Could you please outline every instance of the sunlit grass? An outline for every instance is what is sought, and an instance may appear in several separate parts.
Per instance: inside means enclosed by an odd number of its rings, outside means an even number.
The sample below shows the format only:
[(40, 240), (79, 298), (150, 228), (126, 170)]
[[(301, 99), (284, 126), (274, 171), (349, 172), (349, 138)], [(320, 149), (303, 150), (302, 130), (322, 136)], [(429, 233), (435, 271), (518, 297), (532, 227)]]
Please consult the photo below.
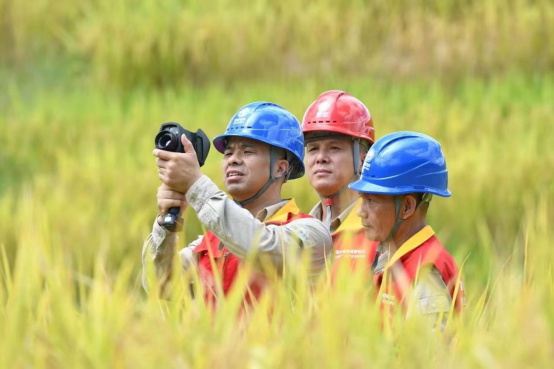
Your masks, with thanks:
[[(554, 7), (551, 1), (459, 1), (256, 1), (98, 1), (40, 0), (32, 3), (0, 0), (0, 368), (104, 367), (237, 367), (242, 368), (359, 367), (550, 367), (554, 361), (554, 231), (554, 135), (552, 128), (554, 113)], [(439, 139), (447, 158), (452, 199), (433, 199), (428, 221), (463, 269), (468, 303), (466, 313), (450, 321), (444, 334), (432, 331), (425, 319), (394, 317), (391, 330), (384, 327), (371, 285), (363, 275), (346, 274), (331, 287), (324, 278), (310, 291), (302, 269), (289, 269), (282, 280), (275, 280), (253, 309), (241, 306), (242, 291), (239, 287), (226, 299), (219, 300), (216, 311), (190, 296), (190, 276), (181, 276), (176, 262), (171, 300), (160, 300), (155, 282), (147, 295), (141, 287), (141, 248), (156, 216), (157, 171), (152, 153), (154, 137), (162, 123), (175, 120), (191, 130), (201, 128), (212, 138), (223, 131), (232, 114), (248, 102), (266, 100), (281, 104), (299, 118), (322, 90), (345, 89), (366, 103), (373, 116), (377, 137), (397, 130), (415, 130)], [(305, 178), (286, 184), (283, 197), (294, 196), (303, 211), (309, 211), (318, 198)], [(183, 246), (204, 230), (191, 210), (186, 211)], [(203, 171), (221, 186), (220, 155), (213, 148)], [(240, 274), (237, 287), (246, 284), (247, 273)]]
[[(152, 93), (139, 90), (124, 94), (66, 87), (23, 94), (20, 86), (11, 84), (8, 108), (0, 118), (1, 134), (0, 239), (1, 250), (0, 317), (0, 367), (116, 366), (241, 367), (399, 367), (547, 366), (553, 360), (554, 296), (552, 228), (554, 189), (551, 175), (554, 159), (551, 152), (554, 85), (550, 76), (539, 78), (514, 75), (486, 82), (470, 79), (454, 86), (419, 82), (392, 84), (381, 81), (307, 81), (303, 86), (254, 84), (231, 90), (218, 87)], [(174, 298), (169, 301), (157, 300), (155, 291), (147, 296), (140, 285), (140, 249), (155, 217), (157, 177), (152, 151), (154, 136), (162, 122), (175, 119), (191, 129), (203, 128), (211, 138), (223, 130), (232, 113), (248, 101), (265, 99), (283, 104), (301, 118), (304, 109), (322, 90), (339, 87), (347, 89), (367, 103), (374, 117), (378, 137), (395, 130), (418, 130), (438, 138), (446, 152), (453, 198), (434, 201), (430, 211), (430, 223), (464, 269), (464, 281), (469, 295), (467, 313), (450, 323), (445, 335), (433, 334), (423, 320), (395, 318), (390, 335), (383, 331), (369, 282), (353, 276), (338, 281), (335, 290), (322, 283), (311, 293), (300, 287), (302, 276), (288, 274), (243, 320), (237, 319), (242, 291), (220, 302), (217, 314), (188, 295), (187, 280), (175, 280)], [(304, 212), (317, 200), (304, 179), (287, 184), (284, 194), (295, 196)], [(187, 211), (184, 241), (191, 241), (203, 230), (193, 214)], [(219, 154), (213, 150), (203, 171), (220, 184)]]
[[(176, 289), (171, 301), (158, 300), (154, 292), (146, 298), (137, 282), (135, 254), (123, 257), (117, 270), (107, 271), (104, 251), (97, 252), (92, 275), (87, 276), (69, 262), (67, 255), (51, 241), (48, 222), (41, 217), (32, 194), (28, 193), (22, 199), (21, 216), (32, 221), (20, 230), (17, 263), (12, 266), (7, 265), (3, 245), (0, 289), (1, 367), (38, 366), (125, 366), (150, 367), (154, 365), (196, 367), (232, 366), (275, 367), (361, 367), (411, 366), (455, 367), (524, 366), (543, 367), (551, 362), (554, 316), (551, 239), (552, 235), (545, 206), (539, 206), (527, 213), (524, 225), (526, 242), (532, 244), (523, 263), (508, 263), (501, 268), (492, 267), (482, 273), (490, 273), (490, 285), (475, 286), (469, 291), (467, 312), (452, 323), (444, 334), (433, 333), (424, 321), (412, 317), (406, 322), (400, 317), (394, 318), (392, 333), (384, 334), (369, 284), (354, 276), (339, 281), (333, 290), (323, 283), (310, 293), (303, 287), (302, 275), (290, 275), (284, 282), (272, 285), (269, 295), (239, 320), (241, 290), (219, 302), (216, 315), (200, 299), (191, 300), (185, 289)], [(175, 284), (187, 285), (187, 280), (174, 279)], [(466, 279), (472, 281), (476, 277), (465, 274)], [(238, 286), (244, 285), (245, 279), (239, 278)]]

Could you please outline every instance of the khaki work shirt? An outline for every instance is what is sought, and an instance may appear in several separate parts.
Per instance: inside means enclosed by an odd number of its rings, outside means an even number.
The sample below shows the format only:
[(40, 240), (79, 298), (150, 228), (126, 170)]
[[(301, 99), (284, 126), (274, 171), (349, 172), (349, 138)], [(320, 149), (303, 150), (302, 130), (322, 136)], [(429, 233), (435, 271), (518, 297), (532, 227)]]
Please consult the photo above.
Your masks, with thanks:
[[(333, 219), (331, 220), (330, 229), (332, 235), (348, 217), (356, 205), (358, 201), (354, 201), (351, 205), (346, 208), (343, 212)], [(320, 200), (314, 207), (309, 214), (315, 218), (323, 221), (323, 206)]]
[[(309, 253), (310, 264), (309, 274), (312, 279), (317, 277), (324, 269), (332, 251), (332, 241), (330, 233), (322, 222), (314, 218), (300, 218), (283, 225), (263, 223), (291, 200), (285, 200), (261, 210), (255, 217), (247, 210), (238, 205), (213, 183), (210, 178), (204, 175), (192, 185), (186, 195), (187, 203), (193, 207), (200, 221), (222, 241), (230, 252), (243, 259), (254, 249), (265, 258), (269, 259), (278, 271), (283, 267), (283, 262), (296, 260), (302, 250)], [(147, 238), (143, 246), (142, 258), (143, 262), (143, 286), (147, 290), (146, 275), (147, 255), (152, 258), (158, 276), (169, 275), (174, 252), (179, 242), (179, 233), (168, 231), (154, 220), (153, 231)], [(203, 241), (201, 236), (180, 251), (180, 260), (184, 270), (198, 263), (198, 255), (192, 251)]]
[[(443, 279), (441, 274), (437, 268), (433, 266), (424, 266), (418, 274), (418, 279), (413, 288), (414, 303), (410, 305), (406, 316), (415, 315), (426, 315), (432, 324), (436, 321), (440, 314), (443, 314), (443, 318), (440, 324), (440, 328), (443, 329), (452, 303), (452, 298), (446, 284)], [(377, 265), (374, 271), (375, 275), (383, 273), (384, 269), (390, 258), (388, 250), (383, 250), (378, 259)]]

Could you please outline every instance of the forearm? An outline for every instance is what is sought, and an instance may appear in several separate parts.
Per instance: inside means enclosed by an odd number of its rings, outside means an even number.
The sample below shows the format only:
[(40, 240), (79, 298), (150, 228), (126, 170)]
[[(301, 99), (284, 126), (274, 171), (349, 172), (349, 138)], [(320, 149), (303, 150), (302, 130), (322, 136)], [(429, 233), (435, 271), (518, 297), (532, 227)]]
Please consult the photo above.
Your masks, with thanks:
[(143, 288), (148, 292), (148, 287), (147, 268), (150, 262), (154, 266), (156, 278), (161, 285), (162, 291), (169, 280), (171, 275), (173, 258), (179, 241), (179, 237), (177, 232), (169, 232), (157, 224), (157, 221), (155, 221), (152, 232), (147, 238), (143, 244), (142, 257), (143, 270), (142, 277)]
[(218, 237), (232, 253), (241, 258), (245, 258), (253, 249), (262, 257), (270, 260), (275, 267), (281, 268), (284, 260), (292, 256), (297, 257), (301, 249), (311, 253), (312, 267), (320, 270), (324, 268), (326, 254), (330, 254), (332, 245), (331, 237), (322, 223), (314, 219), (300, 219), (283, 226), (266, 224), (257, 219), (249, 212), (235, 203), (207, 177), (203, 176), (190, 188), (186, 195), (188, 204), (193, 207), (202, 223)]

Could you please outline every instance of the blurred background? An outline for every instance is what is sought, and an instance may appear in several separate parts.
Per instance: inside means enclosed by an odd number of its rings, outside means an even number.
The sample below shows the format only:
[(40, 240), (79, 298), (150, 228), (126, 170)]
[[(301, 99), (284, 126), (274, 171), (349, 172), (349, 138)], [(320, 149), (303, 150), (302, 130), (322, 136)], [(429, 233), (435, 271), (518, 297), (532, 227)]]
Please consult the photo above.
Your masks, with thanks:
[[(301, 119), (306, 108), (326, 89), (344, 89), (366, 103), (373, 117), (377, 138), (397, 130), (415, 130), (432, 136), (444, 145), (453, 197), (433, 200), (429, 222), (460, 264), (465, 260), (466, 285), (475, 295), (499, 277), (506, 265), (513, 265), (516, 276), (532, 270), (552, 280), (551, 220), (554, 212), (554, 2), (547, 0), (468, 0), (282, 1), (86, 0), (42, 0), (28, 1), (0, 0), (0, 237), (4, 267), (17, 270), (17, 257), (25, 249), (47, 259), (44, 243), (56, 251), (70, 270), (79, 270), (79, 276), (91, 276), (100, 255), (106, 275), (115, 275), (127, 264), (133, 276), (129, 288), (140, 294), (140, 252), (156, 215), (157, 169), (152, 153), (154, 138), (163, 122), (176, 121), (192, 131), (201, 128), (212, 138), (223, 131), (234, 112), (251, 101), (268, 100), (284, 106)], [(318, 199), (304, 178), (286, 184), (285, 194), (296, 198), (302, 210), (308, 212)], [(221, 185), (220, 154), (213, 150), (203, 171)], [(187, 212), (183, 245), (203, 231), (194, 214)]]
[[(489, 265), (491, 255), (510, 255), (525, 212), (542, 201), (553, 202), (554, 136), (551, 129), (554, 113), (554, 4), (549, 1), (304, 1), (103, 1), (40, 0), (32, 3), (0, 0), (0, 60), (0, 126), (0, 240), (14, 259), (21, 227), (30, 221), (19, 216), (25, 198), (45, 223), (59, 246), (88, 260), (105, 247), (113, 268), (124, 255), (137, 255), (156, 214), (157, 168), (151, 153), (155, 134), (165, 121), (177, 121), (192, 130), (203, 128), (211, 138), (223, 131), (234, 112), (250, 101), (267, 100), (283, 105), (301, 119), (306, 108), (323, 90), (343, 88), (367, 104), (375, 123), (377, 137), (398, 130), (414, 130), (431, 135), (442, 143), (448, 161), (452, 199), (435, 199), (430, 220), (452, 252), (461, 258), (473, 253), (468, 267)], [(304, 179), (288, 183), (286, 194), (297, 197), (303, 210), (308, 211), (317, 199)], [(221, 185), (220, 156), (214, 149), (204, 170)], [(188, 216), (186, 238), (191, 241), (201, 230), (194, 216)]]

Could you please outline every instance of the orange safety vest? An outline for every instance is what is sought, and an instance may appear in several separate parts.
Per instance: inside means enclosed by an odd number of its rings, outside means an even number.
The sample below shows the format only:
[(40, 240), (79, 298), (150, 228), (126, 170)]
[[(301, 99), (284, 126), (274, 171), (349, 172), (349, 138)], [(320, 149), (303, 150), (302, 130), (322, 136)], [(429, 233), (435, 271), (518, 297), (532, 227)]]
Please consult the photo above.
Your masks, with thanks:
[(369, 271), (377, 249), (379, 242), (371, 241), (365, 237), (365, 231), (361, 222), (361, 218), (356, 214), (361, 204), (361, 199), (359, 199), (346, 218), (332, 235), (334, 254), (334, 259), (331, 274), (334, 278), (340, 268), (345, 267), (350, 270), (354, 270), (361, 267), (365, 270)]
[[(222, 243), (214, 233), (208, 231), (203, 237), (201, 242), (193, 251), (199, 255), (198, 266), (199, 276), (205, 292), (205, 298), (208, 303), (213, 303), (217, 300), (218, 292), (218, 288), (221, 288), (223, 295), (227, 295), (233, 285), (242, 262), (240, 258), (230, 252), (226, 246), (219, 248)], [(266, 224), (284, 225), (300, 218), (312, 218), (310, 215), (301, 213), (294, 200), (293, 198), (264, 223)], [(266, 282), (266, 277), (261, 273), (253, 271), (248, 285), (248, 289), (245, 299), (249, 304), (253, 299), (258, 299)], [(219, 275), (221, 286), (217, 285), (218, 281), (214, 272), (213, 266), (216, 267)]]
[[(439, 241), (431, 227), (426, 226), (402, 245), (394, 254), (385, 266), (383, 272), (374, 275), (374, 281), (379, 293), (379, 299), (384, 307), (390, 307), (396, 305), (396, 301), (400, 301), (401, 306), (406, 307), (409, 293), (418, 275), (418, 271), (424, 266), (432, 265), (439, 271), (447, 287), (454, 302), (455, 311), (460, 313), (465, 305), (465, 294), (457, 265), (452, 257)], [(393, 273), (392, 280), (388, 286), (383, 286), (385, 279), (390, 280)], [(392, 292), (390, 287), (392, 284)]]

